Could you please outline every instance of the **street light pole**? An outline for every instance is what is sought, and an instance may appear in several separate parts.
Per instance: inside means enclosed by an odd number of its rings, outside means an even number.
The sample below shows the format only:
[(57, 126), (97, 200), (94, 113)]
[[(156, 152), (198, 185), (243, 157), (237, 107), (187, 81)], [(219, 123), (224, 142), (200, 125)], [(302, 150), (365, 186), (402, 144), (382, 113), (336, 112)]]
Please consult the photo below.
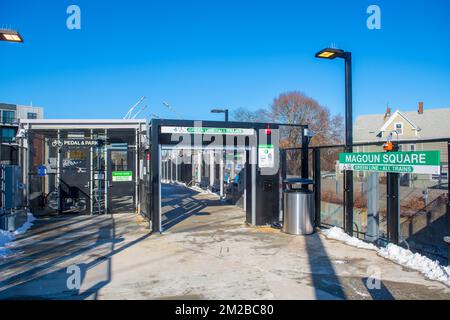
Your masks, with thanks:
[[(4, 29), (0, 29), (0, 41), (11, 42), (22, 43), (23, 39), (21, 35), (16, 30)], [(0, 133), (0, 165), (1, 165), (3, 141), (3, 137)], [(22, 153), (22, 150), (17, 151)], [(3, 202), (2, 201), (1, 206), (3, 206)]]
[[(352, 123), (353, 119), (352, 104), (352, 54), (341, 49), (327, 48), (320, 51), (315, 55), (317, 58), (328, 59), (342, 58), (345, 62), (345, 152), (350, 154), (353, 150), (353, 128)], [(345, 170), (344, 177), (344, 226), (345, 232), (351, 236), (353, 235), (353, 201), (354, 203), (353, 194), (353, 171)]]
[(227, 109), (213, 109), (212, 108), (211, 113), (224, 113), (225, 117), (225, 122), (228, 122), (229, 120), (229, 110)]
[[(353, 127), (352, 122), (353, 118), (352, 105), (352, 56), (351, 52), (345, 52), (345, 126), (345, 145), (346, 153), (353, 153)], [(346, 170), (344, 179), (345, 191), (344, 195), (345, 213), (344, 219), (345, 223), (345, 230), (351, 237), (353, 234), (353, 205), (354, 201), (353, 196), (353, 171), (349, 170)]]
[[(4, 29), (0, 29), (0, 41), (13, 42), (23, 42), (23, 39), (21, 35), (16, 30)], [(3, 140), (3, 136), (4, 135), (0, 134), (0, 167), (2, 167), (2, 156)], [(1, 201), (0, 206), (2, 209), (5, 201)], [(29, 196), (27, 192), (27, 206), (29, 199), (28, 201)], [(18, 153), (20, 154), (22, 151), (19, 147)], [(27, 179), (26, 181), (28, 186), (28, 182), (29, 178), (27, 175)], [(2, 191), (1, 189), (2, 193), (3, 195), (3, 189)], [(29, 151), (27, 148), (27, 152)]]

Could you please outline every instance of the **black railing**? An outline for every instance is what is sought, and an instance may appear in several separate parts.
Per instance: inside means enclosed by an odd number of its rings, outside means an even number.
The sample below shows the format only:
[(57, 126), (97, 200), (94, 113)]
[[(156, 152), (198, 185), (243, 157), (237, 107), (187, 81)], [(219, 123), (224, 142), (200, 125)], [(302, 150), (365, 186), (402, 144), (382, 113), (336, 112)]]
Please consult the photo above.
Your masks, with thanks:
[[(403, 186), (394, 196), (401, 210), (400, 216), (404, 219), (416, 219), (422, 229), (411, 238), (409, 234), (403, 238), (399, 227), (404, 221), (397, 219), (389, 219), (392, 214), (392, 202), (386, 209), (387, 199), (382, 201), (377, 200), (379, 208), (378, 215), (380, 231), (378, 244), (382, 244), (389, 240), (401, 244), (405, 243), (409, 248), (411, 244), (411, 249), (427, 255), (426, 250), (421, 250), (423, 243), (428, 236), (434, 236), (433, 245), (439, 244), (441, 253), (445, 246), (444, 235), (450, 235), (450, 204), (449, 200), (450, 188), (448, 181), (450, 146), (450, 138), (437, 138), (433, 139), (418, 139), (395, 141), (398, 145), (417, 145), (423, 145), (423, 149), (426, 150), (426, 144), (435, 143), (442, 143), (439, 147), (441, 151), (441, 170), (447, 170), (447, 174), (443, 172), (437, 177), (431, 175), (425, 179), (410, 180), (411, 185)], [(315, 215), (316, 225), (326, 228), (336, 225), (343, 228), (350, 223), (354, 226), (354, 234), (365, 240), (367, 231), (357, 223), (358, 219), (367, 219), (367, 198), (365, 194), (368, 182), (363, 180), (366, 175), (360, 176), (355, 174), (355, 178), (351, 181), (352, 187), (355, 179), (362, 190), (360, 195), (356, 189), (354, 193), (354, 201), (351, 205), (353, 210), (359, 213), (354, 216), (355, 221), (345, 221), (344, 208), (345, 204), (341, 194), (343, 185), (339, 179), (339, 172), (329, 168), (336, 167), (339, 153), (343, 152), (345, 144), (332, 145), (310, 146), (309, 149), (312, 153), (312, 174), (314, 179), (315, 203)], [(428, 195), (428, 190), (440, 190), (447, 193), (446, 200), (446, 210), (444, 216), (437, 223), (426, 221), (421, 217), (412, 217), (409, 213), (414, 211), (414, 207), (420, 207), (419, 197), (425, 199), (426, 195), (422, 195), (421, 190), (425, 190)], [(352, 147), (379, 147), (381, 152), (384, 141), (354, 143)], [(297, 147), (282, 149), (286, 152), (303, 150)], [(400, 195), (406, 191), (409, 186), (412, 190), (401, 200)], [(385, 185), (388, 181), (383, 176), (379, 180), (379, 185)], [(330, 187), (334, 189), (334, 184), (327, 179), (336, 179), (336, 189), (329, 192)], [(300, 162), (289, 165), (291, 168), (300, 166)], [(439, 181), (439, 188), (431, 184)], [(417, 243), (416, 237), (419, 237), (422, 244)], [(386, 234), (380, 226), (386, 226)], [(413, 194), (413, 199), (409, 200), (409, 194)], [(450, 256), (450, 244), (447, 251)], [(443, 154), (445, 158), (447, 152), (447, 159), (442, 159)], [(417, 244), (416, 248), (410, 243)], [(282, 165), (287, 166), (285, 160)], [(327, 206), (323, 212), (323, 205)], [(332, 216), (338, 213), (339, 217)], [(384, 193), (380, 192), (379, 198)], [(438, 227), (439, 232), (435, 232)], [(410, 241), (409, 246), (406, 241)], [(442, 212), (440, 207), (440, 216)]]

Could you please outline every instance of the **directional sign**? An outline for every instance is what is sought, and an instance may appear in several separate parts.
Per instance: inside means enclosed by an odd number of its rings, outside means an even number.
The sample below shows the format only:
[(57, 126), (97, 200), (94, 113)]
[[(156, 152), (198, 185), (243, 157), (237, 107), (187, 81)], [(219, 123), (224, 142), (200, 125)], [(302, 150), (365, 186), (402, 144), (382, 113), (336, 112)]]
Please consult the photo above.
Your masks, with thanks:
[(254, 134), (254, 129), (236, 128), (220, 128), (198, 127), (183, 127), (161, 126), (161, 133), (180, 134), (199, 134), (222, 135), (247, 135), (249, 136)]
[(416, 151), (412, 152), (396, 152), (360, 153), (343, 153), (339, 154), (339, 166), (340, 170), (367, 171), (405, 173), (430, 174), (440, 174), (440, 151)]

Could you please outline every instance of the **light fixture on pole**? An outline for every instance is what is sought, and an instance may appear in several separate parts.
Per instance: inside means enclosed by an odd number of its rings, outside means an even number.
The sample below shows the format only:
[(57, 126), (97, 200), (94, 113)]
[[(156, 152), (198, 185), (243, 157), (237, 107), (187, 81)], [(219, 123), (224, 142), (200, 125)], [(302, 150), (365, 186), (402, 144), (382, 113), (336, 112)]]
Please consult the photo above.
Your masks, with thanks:
[[(18, 42), (22, 43), (23, 42), (23, 38), (22, 37), (17, 31), (8, 29), (0, 29), (0, 41), (13, 42)], [(3, 140), (3, 137), (0, 137), (0, 164), (1, 162), (1, 152)]]
[[(326, 48), (316, 53), (315, 57), (318, 58), (332, 60), (336, 58), (342, 58), (345, 62), (345, 152), (350, 153), (352, 152), (353, 139), (352, 132), (353, 131), (352, 124), (352, 53), (340, 49), (330, 48)], [(347, 234), (353, 235), (353, 171), (347, 170), (346, 169), (344, 177), (344, 183), (345, 187), (344, 192), (344, 228)]]
[(212, 108), (211, 113), (224, 113), (225, 115), (225, 122), (228, 122), (228, 109), (213, 109)]
[(23, 38), (22, 37), (17, 31), (8, 29), (0, 29), (0, 41), (15, 42), (23, 42)]

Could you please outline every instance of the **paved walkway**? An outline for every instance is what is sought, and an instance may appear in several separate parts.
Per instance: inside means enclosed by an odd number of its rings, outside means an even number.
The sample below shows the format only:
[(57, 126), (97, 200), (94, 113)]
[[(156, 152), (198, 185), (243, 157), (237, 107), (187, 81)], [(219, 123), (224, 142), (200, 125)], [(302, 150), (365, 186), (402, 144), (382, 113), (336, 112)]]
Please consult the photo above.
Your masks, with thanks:
[[(162, 235), (150, 235), (145, 222), (136, 214), (119, 214), (112, 216), (67, 216), (56, 218), (38, 219), (34, 227), (18, 239), (15, 246), (16, 254), (6, 259), (0, 259), (0, 298), (77, 299), (330, 299), (450, 299), (450, 289), (441, 283), (425, 280), (421, 274), (404, 268), (380, 257), (374, 252), (353, 248), (339, 242), (328, 240), (319, 234), (307, 237), (291, 236), (269, 228), (250, 228), (245, 225), (243, 211), (233, 206), (219, 206), (220, 202), (215, 196), (196, 193), (181, 187), (165, 186), (164, 191), (169, 195), (164, 202), (165, 221), (167, 229)], [(67, 268), (76, 264), (81, 269), (81, 288), (77, 290), (67, 286), (68, 277)], [(369, 289), (366, 279), (375, 272), (380, 272), (381, 282), (380, 289)]]

